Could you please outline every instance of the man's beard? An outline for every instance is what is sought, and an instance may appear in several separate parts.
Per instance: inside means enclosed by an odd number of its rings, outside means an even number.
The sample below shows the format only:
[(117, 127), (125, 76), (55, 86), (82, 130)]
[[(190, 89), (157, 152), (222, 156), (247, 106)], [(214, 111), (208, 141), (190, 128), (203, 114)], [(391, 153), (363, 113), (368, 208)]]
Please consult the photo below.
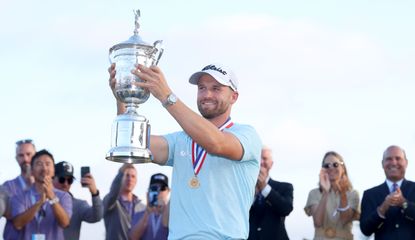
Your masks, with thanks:
[(22, 164), (21, 167), (22, 175), (27, 178), (29, 178), (31, 175), (31, 165), (29, 164)]
[(198, 109), (202, 116), (207, 119), (212, 119), (221, 115), (226, 112), (229, 106), (229, 105), (224, 104), (223, 102), (218, 104), (216, 108), (207, 110), (204, 110), (201, 103), (199, 101), (198, 104)]

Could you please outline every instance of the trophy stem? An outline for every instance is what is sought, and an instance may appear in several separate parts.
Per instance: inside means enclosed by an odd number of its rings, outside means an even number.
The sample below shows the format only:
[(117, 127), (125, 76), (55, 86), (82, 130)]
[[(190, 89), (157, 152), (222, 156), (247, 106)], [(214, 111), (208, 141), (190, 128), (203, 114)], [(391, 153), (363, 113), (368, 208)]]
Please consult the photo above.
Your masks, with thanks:
[(133, 114), (138, 115), (137, 112), (137, 108), (140, 106), (137, 104), (131, 103), (127, 103), (129, 104), (126, 104), (126, 113), (124, 114)]

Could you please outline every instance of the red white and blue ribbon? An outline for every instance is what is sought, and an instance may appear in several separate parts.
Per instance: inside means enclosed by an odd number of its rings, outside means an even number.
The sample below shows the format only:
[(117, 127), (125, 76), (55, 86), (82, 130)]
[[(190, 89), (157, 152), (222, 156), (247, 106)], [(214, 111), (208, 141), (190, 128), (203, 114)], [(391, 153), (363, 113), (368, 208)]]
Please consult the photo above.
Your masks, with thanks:
[[(200, 171), (202, 167), (207, 154), (206, 150), (204, 149), (194, 141), (192, 139), (192, 162), (195, 176), (197, 176)], [(220, 131), (222, 131), (226, 128), (230, 128), (233, 124), (233, 121), (232, 123), (231, 118), (228, 118), (226, 122), (221, 126), (219, 128)]]

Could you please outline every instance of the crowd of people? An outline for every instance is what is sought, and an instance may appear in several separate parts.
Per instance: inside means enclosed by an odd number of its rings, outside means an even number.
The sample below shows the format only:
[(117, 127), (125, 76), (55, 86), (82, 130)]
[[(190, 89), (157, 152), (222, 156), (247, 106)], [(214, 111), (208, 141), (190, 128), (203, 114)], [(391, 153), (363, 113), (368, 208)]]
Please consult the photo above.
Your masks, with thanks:
[[(139, 65), (131, 72), (141, 79), (136, 85), (149, 91), (181, 126), (182, 131), (157, 136), (152, 134), (149, 141), (154, 163), (171, 166), (173, 170), (170, 189), (168, 176), (160, 173), (152, 174), (145, 202), (133, 193), (137, 183), (137, 171), (133, 164), (122, 164), (110, 187), (109, 192), (102, 198), (91, 173), (85, 173), (79, 181), (90, 191), (92, 206), (86, 200), (75, 198), (70, 191), (74, 178), (74, 168), (72, 164), (64, 161), (56, 163), (52, 154), (46, 150), (37, 151), (32, 140), (16, 141), (16, 159), (20, 169), (20, 175), (4, 183), (0, 189), (0, 214), (7, 219), (3, 235), (4, 239), (50, 240), (79, 239), (82, 222), (95, 223), (104, 220), (106, 239), (257, 239), (289, 239), (285, 226), (285, 218), (293, 211), (293, 184), (277, 181), (271, 178), (270, 171), (273, 165), (272, 150), (262, 145), (260, 138), (252, 126), (234, 123), (231, 118), (231, 110), (239, 95), (237, 78), (228, 67), (218, 64), (211, 64), (190, 76), (189, 82), (197, 86), (197, 104), (200, 114), (193, 111), (172, 92), (160, 68)], [(408, 162), (405, 151), (398, 146), (390, 146), (383, 153), (382, 164), (387, 180), (378, 186), (364, 191), (362, 201), (349, 180), (345, 160), (335, 151), (326, 152), (322, 160), (318, 186), (310, 191), (304, 210), (307, 215), (312, 217), (315, 230), (314, 239), (353, 239), (351, 228), (353, 220), (359, 220), (361, 231), (368, 236), (374, 234), (375, 239), (411, 239), (415, 234), (415, 183), (405, 179), (405, 172)], [(109, 84), (115, 96), (115, 64), (108, 69), (110, 75)], [(117, 114), (125, 112), (125, 104), (117, 99)]]

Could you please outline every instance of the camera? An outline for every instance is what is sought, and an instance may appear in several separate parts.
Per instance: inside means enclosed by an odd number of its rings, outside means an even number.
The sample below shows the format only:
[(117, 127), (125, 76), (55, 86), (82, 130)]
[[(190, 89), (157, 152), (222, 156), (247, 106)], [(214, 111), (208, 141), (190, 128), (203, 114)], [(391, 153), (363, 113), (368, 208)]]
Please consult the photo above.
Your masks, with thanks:
[(150, 206), (155, 207), (153, 206), (158, 206), (158, 196), (160, 191), (160, 187), (156, 185), (152, 185), (154, 186), (150, 186), (148, 194), (148, 198)]

